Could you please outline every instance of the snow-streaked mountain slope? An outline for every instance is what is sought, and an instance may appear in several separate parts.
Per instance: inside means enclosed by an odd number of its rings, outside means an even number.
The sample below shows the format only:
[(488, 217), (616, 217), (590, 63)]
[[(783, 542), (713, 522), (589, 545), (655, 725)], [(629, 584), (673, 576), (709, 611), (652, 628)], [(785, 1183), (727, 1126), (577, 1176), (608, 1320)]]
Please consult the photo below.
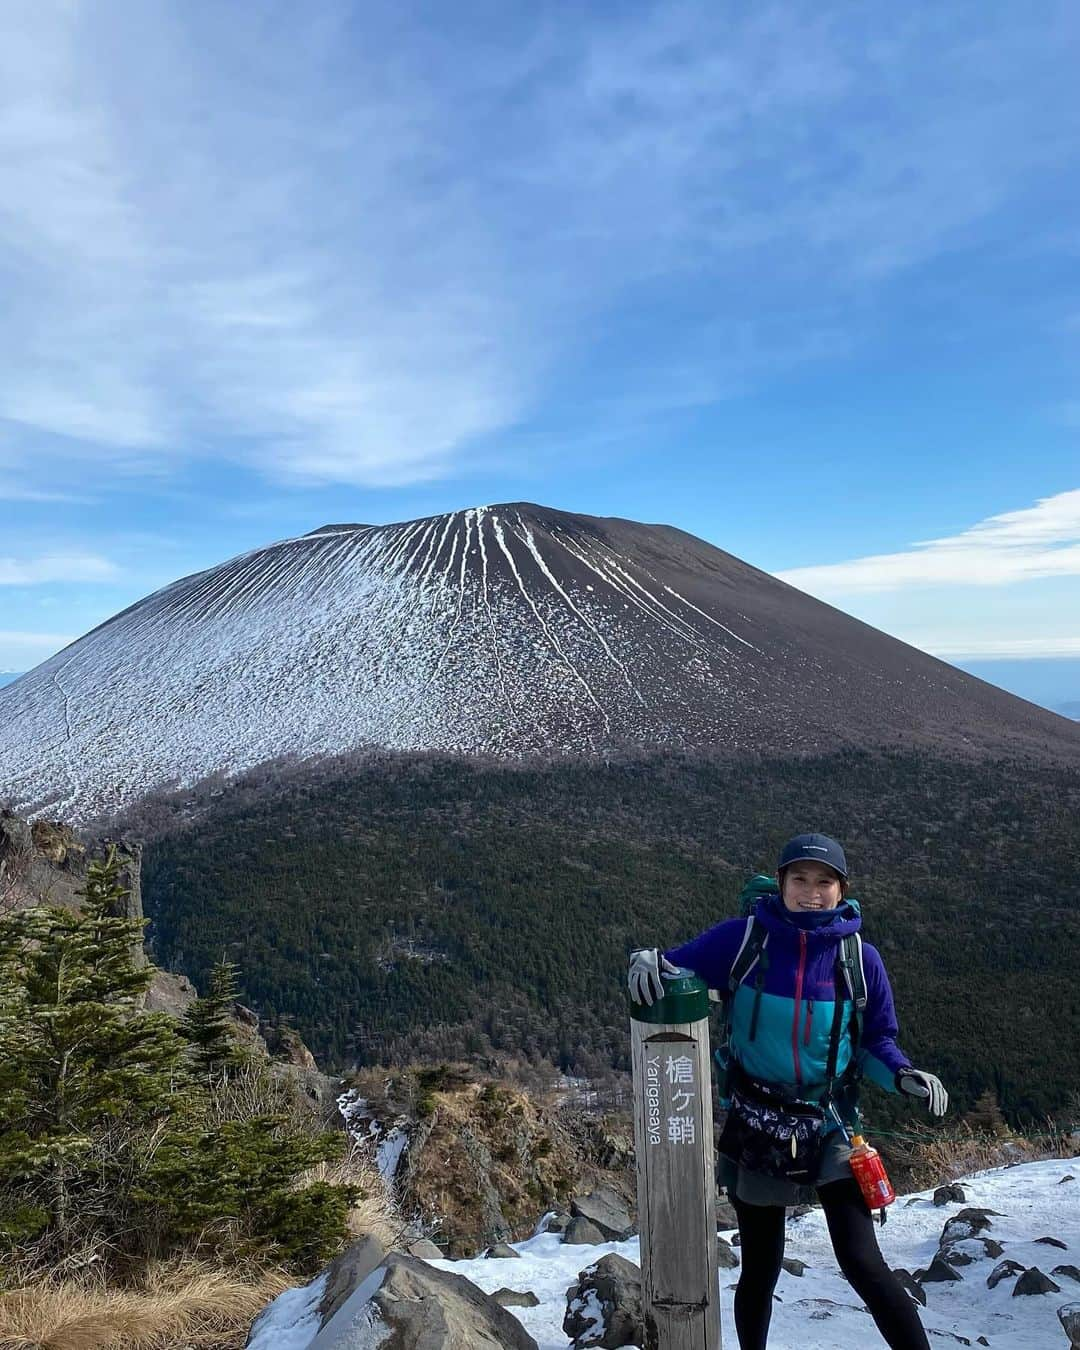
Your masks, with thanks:
[[(967, 1205), (998, 1211), (987, 1233), (1004, 1247), (1003, 1258), (979, 1256), (961, 1270), (959, 1283), (926, 1283), (927, 1306), (919, 1312), (934, 1347), (986, 1343), (994, 1350), (1061, 1350), (1067, 1342), (1056, 1314), (1059, 1306), (1080, 1301), (1080, 1284), (1065, 1274), (1052, 1276), (1061, 1293), (1013, 1297), (1014, 1275), (988, 1291), (986, 1279), (1001, 1258), (1049, 1272), (1060, 1265), (1080, 1265), (1080, 1181), (1061, 1182), (1064, 1176), (1080, 1174), (1080, 1157), (993, 1169), (962, 1180)], [(856, 1295), (838, 1273), (820, 1209), (788, 1222), (786, 1254), (806, 1263), (804, 1276), (781, 1273), (768, 1343), (777, 1350), (863, 1350), (884, 1344)], [(545, 1233), (514, 1245), (521, 1258), (433, 1262), (466, 1277), (489, 1294), (502, 1287), (533, 1291), (541, 1301), (536, 1308), (509, 1308), (538, 1343), (539, 1350), (565, 1350), (571, 1343), (562, 1330), (567, 1291), (581, 1272), (611, 1251), (639, 1263), (638, 1240), (594, 1246), (564, 1245), (558, 1237)], [(926, 1269), (936, 1251), (944, 1223), (964, 1206), (935, 1206), (930, 1190), (897, 1200), (878, 1239), (887, 1262), (892, 1268)], [(261, 1326), (250, 1350), (304, 1350), (319, 1324), (315, 1312), (325, 1282), (322, 1276), (310, 1286), (286, 1291)], [(738, 1270), (720, 1270), (721, 1316), (725, 1347), (736, 1345), (732, 1305)], [(1065, 1244), (1066, 1250), (1037, 1242), (1047, 1235)]]
[(76, 820), (130, 801), (156, 785), (186, 782), (290, 753), (304, 757), (365, 746), (499, 755), (596, 752), (621, 746), (818, 749), (901, 741), (1080, 758), (1080, 729), (897, 642), (681, 531), (515, 504), (475, 509), (392, 526), (339, 525), (257, 550), (168, 586), (118, 615), (0, 692), (0, 796)]

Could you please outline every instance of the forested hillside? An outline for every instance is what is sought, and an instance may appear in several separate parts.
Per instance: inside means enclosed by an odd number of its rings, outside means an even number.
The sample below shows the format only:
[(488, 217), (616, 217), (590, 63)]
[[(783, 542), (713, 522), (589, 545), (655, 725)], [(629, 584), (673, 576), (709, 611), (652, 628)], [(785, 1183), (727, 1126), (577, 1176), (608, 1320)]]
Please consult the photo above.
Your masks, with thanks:
[(882, 950), (895, 987), (904, 1045), (917, 1063), (942, 1073), (961, 1108), (991, 1088), (1015, 1123), (1062, 1111), (1080, 1088), (1080, 1064), (1071, 1050), (1080, 1029), (1080, 878), (1076, 851), (1080, 778), (1074, 771), (903, 754), (845, 752), (835, 757), (725, 760), (683, 757), (511, 767), (435, 757), (351, 759), (292, 769), (280, 765), (225, 789), (219, 783), (151, 807), (128, 827), (146, 832), (145, 901), (156, 959), (201, 981), (223, 952), (240, 962), (244, 997), (266, 1014), (291, 1017), (317, 1053), (341, 1064), (521, 1052), (582, 1072), (626, 1064), (625, 956), (634, 945), (672, 943), (735, 911), (737, 893), (747, 874), (771, 867), (778, 845), (796, 830), (823, 829), (845, 841), (868, 937)]

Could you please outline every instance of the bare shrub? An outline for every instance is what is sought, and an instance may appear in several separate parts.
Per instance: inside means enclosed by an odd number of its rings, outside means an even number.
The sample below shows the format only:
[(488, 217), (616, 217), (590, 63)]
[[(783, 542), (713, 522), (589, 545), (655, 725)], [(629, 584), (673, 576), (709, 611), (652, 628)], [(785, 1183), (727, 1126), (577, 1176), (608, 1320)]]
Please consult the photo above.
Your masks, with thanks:
[(885, 1135), (875, 1141), (885, 1158), (894, 1184), (906, 1191), (926, 1189), (960, 1179), (973, 1173), (1012, 1164), (1068, 1156), (1073, 1151), (1066, 1134), (1054, 1121), (1048, 1121), (1045, 1132), (1028, 1135), (1003, 1135), (977, 1130), (962, 1120), (949, 1134), (941, 1134), (928, 1125), (916, 1123), (901, 1137)]

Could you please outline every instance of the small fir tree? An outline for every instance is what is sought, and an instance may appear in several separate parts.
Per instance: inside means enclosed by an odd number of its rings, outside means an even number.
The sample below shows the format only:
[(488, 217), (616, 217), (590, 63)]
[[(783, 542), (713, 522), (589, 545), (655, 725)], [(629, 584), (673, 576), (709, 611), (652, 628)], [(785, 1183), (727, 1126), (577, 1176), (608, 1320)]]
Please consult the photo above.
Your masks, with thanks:
[[(81, 1155), (89, 1146), (92, 1133), (107, 1121), (122, 1118), (129, 1123), (165, 1114), (169, 1110), (172, 1072), (182, 1045), (166, 1014), (146, 1014), (137, 1006), (152, 977), (152, 968), (136, 964), (144, 921), (117, 917), (116, 911), (127, 894), (119, 881), (120, 863), (113, 845), (105, 857), (89, 866), (80, 913), (49, 907), (26, 910), (0, 919), (0, 1177), (0, 1189), (14, 1185), (34, 1195), (38, 1226), (66, 1230)], [(8, 1210), (26, 1215), (26, 1208), (8, 1194)]]
[(198, 1074), (206, 1078), (225, 1073), (242, 1065), (248, 1058), (246, 1051), (237, 1044), (232, 1014), (236, 1001), (238, 968), (223, 957), (214, 967), (207, 993), (196, 1000), (186, 1011), (181, 1023), (181, 1033), (190, 1045), (189, 1055)]

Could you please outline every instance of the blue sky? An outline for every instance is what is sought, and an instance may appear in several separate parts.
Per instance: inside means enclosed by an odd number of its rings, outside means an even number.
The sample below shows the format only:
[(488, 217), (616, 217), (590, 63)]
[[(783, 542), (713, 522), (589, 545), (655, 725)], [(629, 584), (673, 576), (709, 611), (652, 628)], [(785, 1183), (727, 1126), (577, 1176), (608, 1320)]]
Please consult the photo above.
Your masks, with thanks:
[(1080, 697), (1080, 9), (1070, 3), (752, 4), (282, 3), (8, 0), (0, 27), (0, 669), (24, 669), (147, 591), (237, 552), (332, 521), (381, 522), (508, 499), (676, 524), (931, 652), (1048, 677), (1061, 700)]

